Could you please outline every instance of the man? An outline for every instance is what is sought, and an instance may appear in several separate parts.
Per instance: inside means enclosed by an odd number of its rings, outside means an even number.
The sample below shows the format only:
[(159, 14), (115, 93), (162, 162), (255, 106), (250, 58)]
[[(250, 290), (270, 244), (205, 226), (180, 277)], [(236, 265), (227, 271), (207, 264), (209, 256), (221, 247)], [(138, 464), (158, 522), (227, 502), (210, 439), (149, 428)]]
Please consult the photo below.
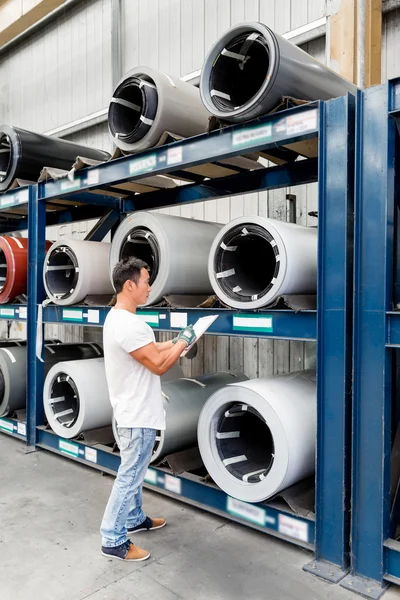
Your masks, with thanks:
[(142, 509), (142, 486), (147, 468), (150, 462), (157, 429), (165, 429), (165, 413), (163, 408), (160, 378), (179, 358), (185, 348), (196, 340), (192, 325), (186, 328), (172, 341), (156, 344), (153, 331), (136, 313), (137, 306), (146, 304), (150, 291), (148, 265), (139, 259), (129, 258), (118, 262), (113, 273), (113, 282), (117, 295), (116, 303), (107, 316), (103, 332), (105, 366), (110, 398), (118, 428), (120, 443), (121, 464), (107, 505), (101, 526), (102, 554), (108, 557), (128, 561), (142, 561), (150, 558), (150, 553), (135, 545), (128, 538), (129, 533), (158, 529), (166, 525), (165, 518), (147, 518)]

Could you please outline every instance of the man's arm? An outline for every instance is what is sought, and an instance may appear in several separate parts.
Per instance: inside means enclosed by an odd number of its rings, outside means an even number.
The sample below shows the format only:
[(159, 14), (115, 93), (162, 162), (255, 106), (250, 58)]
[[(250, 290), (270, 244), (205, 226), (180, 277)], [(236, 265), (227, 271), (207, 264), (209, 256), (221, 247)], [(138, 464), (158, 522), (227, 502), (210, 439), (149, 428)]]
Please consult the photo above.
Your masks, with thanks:
[(160, 376), (167, 372), (179, 358), (181, 354), (187, 345), (187, 342), (180, 340), (173, 345), (171, 341), (171, 348), (160, 351), (156, 345), (152, 342), (130, 353), (132, 357), (148, 369), (153, 373)]
[(162, 342), (157, 342), (156, 345), (157, 349), (161, 352), (163, 352), (170, 349), (174, 347), (175, 345), (172, 340), (168, 340), (170, 341)]

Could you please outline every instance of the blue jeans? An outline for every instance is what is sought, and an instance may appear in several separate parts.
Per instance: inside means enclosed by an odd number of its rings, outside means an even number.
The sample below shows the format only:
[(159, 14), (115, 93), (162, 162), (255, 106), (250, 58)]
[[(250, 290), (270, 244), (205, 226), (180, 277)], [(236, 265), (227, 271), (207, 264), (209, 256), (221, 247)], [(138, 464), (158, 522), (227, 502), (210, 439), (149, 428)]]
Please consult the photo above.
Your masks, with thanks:
[(127, 527), (131, 528), (141, 524), (146, 517), (142, 509), (142, 486), (147, 469), (150, 462), (155, 441), (156, 430), (148, 428), (127, 428), (117, 427), (120, 440), (120, 448), (121, 462), (103, 518), (100, 531), (102, 538), (102, 547), (113, 547), (121, 545), (127, 541)]

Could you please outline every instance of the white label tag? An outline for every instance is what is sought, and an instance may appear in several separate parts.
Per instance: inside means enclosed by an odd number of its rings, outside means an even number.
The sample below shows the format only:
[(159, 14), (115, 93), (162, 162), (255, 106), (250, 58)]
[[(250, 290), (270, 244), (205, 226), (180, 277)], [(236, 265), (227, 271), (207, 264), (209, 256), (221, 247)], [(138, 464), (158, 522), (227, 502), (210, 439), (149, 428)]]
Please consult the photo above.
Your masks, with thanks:
[(272, 125), (265, 125), (263, 126), (258, 126), (244, 129), (240, 131), (233, 133), (232, 138), (232, 146), (241, 146), (250, 145), (254, 143), (268, 140), (272, 134)]
[(176, 164), (182, 162), (182, 146), (180, 146), (176, 148), (172, 148), (168, 149), (167, 156), (167, 164), (169, 165)]
[(85, 459), (88, 461), (95, 463), (97, 463), (97, 450), (93, 448), (86, 447), (85, 450)]
[(19, 308), (19, 317), (22, 319), (26, 319), (27, 317), (27, 307), (24, 306)]
[(14, 309), (12, 308), (3, 308), (1, 309), (0, 310), (0, 316), (3, 317), (14, 317)]
[(25, 436), (26, 438), (26, 424), (24, 423), (17, 423), (17, 433), (22, 436)]
[(293, 518), (281, 514), (279, 515), (278, 530), (279, 532), (289, 537), (300, 540), (307, 543), (308, 541), (308, 524), (304, 522), (299, 521)]
[(61, 186), (60, 186), (62, 191), (69, 191), (80, 188), (80, 182), (79, 178), (78, 180), (73, 179), (72, 181), (70, 180), (66, 179), (61, 182)]
[(164, 485), (165, 489), (169, 491), (177, 494), (181, 494), (181, 481), (179, 478), (166, 474), (165, 476), (165, 480)]
[(144, 480), (149, 483), (156, 485), (157, 483), (157, 473), (155, 470), (148, 468), (146, 472), (146, 474)]
[(317, 127), (317, 109), (315, 109), (306, 113), (302, 113), (295, 115), (287, 117), (286, 126), (286, 131), (288, 135), (296, 134), (316, 129)]
[(13, 432), (14, 428), (13, 423), (5, 420), (4, 419), (0, 419), (0, 428), (10, 432)]
[(87, 185), (96, 185), (99, 181), (99, 172), (97, 169), (93, 169), (88, 171), (86, 181)]
[(82, 310), (72, 309), (63, 309), (62, 314), (62, 316), (63, 320), (72, 321), (82, 321), (83, 319), (83, 312)]
[(183, 328), (187, 327), (188, 319), (187, 321), (188, 317), (187, 313), (178, 313), (172, 312), (170, 315), (170, 324), (171, 328)]
[(159, 316), (157, 313), (153, 314), (139, 313), (137, 313), (137, 316), (141, 318), (144, 321), (149, 324), (158, 325), (159, 323)]
[(100, 315), (98, 310), (90, 309), (89, 309), (87, 313), (87, 319), (88, 323), (99, 323), (100, 321)]
[(255, 523), (261, 526), (265, 526), (266, 515), (265, 510), (255, 505), (246, 503), (233, 498), (229, 496), (227, 498), (227, 511), (234, 515), (244, 519)]

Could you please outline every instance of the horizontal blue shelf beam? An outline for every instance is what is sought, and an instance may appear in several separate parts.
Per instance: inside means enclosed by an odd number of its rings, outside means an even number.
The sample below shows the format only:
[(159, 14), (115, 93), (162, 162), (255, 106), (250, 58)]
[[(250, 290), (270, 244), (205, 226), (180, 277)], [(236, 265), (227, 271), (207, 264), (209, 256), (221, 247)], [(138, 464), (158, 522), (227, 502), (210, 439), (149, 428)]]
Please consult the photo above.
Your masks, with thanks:
[(119, 183), (136, 180), (148, 175), (171, 173), (193, 166), (235, 156), (263, 150), (314, 138), (318, 135), (318, 122), (319, 102), (300, 106), (241, 125), (232, 126), (217, 131), (152, 149), (136, 155), (123, 157), (103, 164), (76, 172), (72, 180), (43, 181), (38, 184), (38, 199), (43, 200), (60, 197), (81, 190), (97, 189)]
[[(253, 527), (265, 533), (276, 536), (305, 548), (312, 550), (314, 546), (315, 530), (315, 521), (299, 517), (291, 512), (287, 512), (265, 504), (249, 504), (232, 498), (214, 485), (206, 484), (184, 476), (175, 476), (161, 469), (149, 467), (145, 479), (145, 487), (168, 495), (190, 504), (194, 504), (212, 512)], [(38, 427), (37, 432), (37, 445), (41, 448), (61, 454), (68, 458), (113, 474), (117, 472), (120, 461), (119, 454), (86, 445), (77, 441), (63, 439), (52, 432)]]
[(318, 178), (318, 159), (309, 159), (280, 166), (271, 167), (267, 169), (251, 171), (228, 177), (213, 179), (201, 184), (192, 184), (178, 187), (173, 189), (151, 192), (123, 200), (123, 212), (165, 207), (184, 203), (188, 203), (255, 191), (261, 191), (317, 182)]
[[(207, 333), (221, 335), (236, 335), (252, 337), (264, 337), (284, 339), (311, 340), (316, 340), (316, 311), (305, 311), (295, 312), (291, 310), (276, 310), (245, 313), (227, 309), (161, 309), (149, 307), (149, 308), (137, 310), (137, 314), (143, 318), (153, 329), (161, 331), (178, 331), (181, 327), (182, 319), (186, 319), (187, 324), (194, 324), (199, 318), (209, 315), (219, 315), (216, 320), (209, 329)], [(110, 307), (75, 306), (67, 307), (51, 305), (43, 309), (43, 321), (49, 323), (59, 323), (98, 326), (102, 327)]]
[(0, 320), (10, 320), (21, 321), (26, 322), (27, 318), (27, 306), (19, 304), (11, 304), (7, 305), (0, 305)]
[(384, 544), (384, 554), (385, 574), (384, 578), (388, 580), (392, 580), (396, 578), (400, 584), (400, 544), (398, 541), (390, 540)]
[(0, 420), (0, 432), (11, 436), (26, 442), (26, 423), (10, 418), (2, 417)]

